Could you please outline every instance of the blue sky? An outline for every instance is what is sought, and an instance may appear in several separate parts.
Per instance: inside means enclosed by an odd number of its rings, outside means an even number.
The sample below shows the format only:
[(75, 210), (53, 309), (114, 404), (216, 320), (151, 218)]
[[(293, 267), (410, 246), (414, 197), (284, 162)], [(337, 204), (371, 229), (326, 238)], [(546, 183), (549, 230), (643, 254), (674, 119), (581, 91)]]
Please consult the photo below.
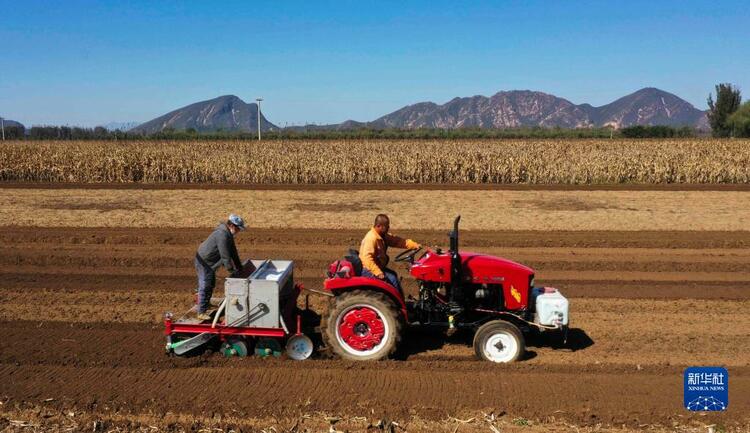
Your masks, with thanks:
[(257, 96), (265, 97), (264, 114), (277, 125), (340, 122), (347, 119), (370, 120), (411, 103), (428, 100), (443, 103), (456, 96), (489, 95), (501, 90), (526, 89), (545, 91), (578, 103), (601, 105), (643, 87), (652, 86), (675, 93), (702, 109), (707, 96), (716, 82), (733, 82), (750, 93), (750, 10), (744, 1), (528, 1), (466, 2), (429, 0), (405, 2), (243, 1), (232, 2), (210, 1), (49, 2), (0, 0), (0, 115), (28, 124), (66, 124), (91, 126), (112, 121), (145, 121), (183, 105), (232, 93), (249, 102)]

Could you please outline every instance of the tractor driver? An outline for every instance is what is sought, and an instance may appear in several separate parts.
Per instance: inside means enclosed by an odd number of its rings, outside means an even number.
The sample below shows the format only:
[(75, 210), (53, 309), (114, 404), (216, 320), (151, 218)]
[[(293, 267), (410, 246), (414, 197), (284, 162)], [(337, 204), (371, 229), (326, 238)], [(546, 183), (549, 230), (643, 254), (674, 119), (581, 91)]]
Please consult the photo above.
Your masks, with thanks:
[(395, 271), (387, 268), (389, 260), (387, 253), (387, 248), (390, 247), (406, 249), (418, 249), (421, 245), (410, 239), (403, 239), (389, 233), (389, 217), (384, 214), (378, 214), (375, 219), (373, 227), (365, 236), (361, 243), (359, 251), (359, 257), (362, 263), (362, 276), (381, 279), (386, 281), (396, 288), (401, 293), (403, 293), (398, 277)]
[(193, 309), (196, 314), (196, 318), (200, 320), (209, 320), (211, 316), (207, 314), (216, 279), (216, 270), (223, 265), (230, 274), (242, 270), (242, 263), (238, 255), (234, 239), (236, 234), (246, 229), (243, 219), (238, 215), (230, 214), (226, 222), (220, 224), (199, 247), (194, 262), (198, 279), (197, 304)]

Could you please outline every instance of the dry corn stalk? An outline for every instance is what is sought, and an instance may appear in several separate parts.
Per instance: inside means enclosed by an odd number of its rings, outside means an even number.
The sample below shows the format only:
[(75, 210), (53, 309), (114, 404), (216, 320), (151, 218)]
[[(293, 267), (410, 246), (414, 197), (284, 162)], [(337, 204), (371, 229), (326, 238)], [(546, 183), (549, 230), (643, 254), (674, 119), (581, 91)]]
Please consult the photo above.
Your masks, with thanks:
[(368, 140), (284, 141), (255, 142), (249, 141), (156, 141), (102, 142), (87, 141), (35, 142), (27, 141), (7, 142), (0, 145), (0, 181), (115, 183), (137, 182), (297, 184), (372, 183), (440, 183), (565, 184), (672, 183), (746, 183), (750, 181), (750, 140), (721, 140), (696, 138), (665, 140), (600, 140), (594, 139), (562, 140)]

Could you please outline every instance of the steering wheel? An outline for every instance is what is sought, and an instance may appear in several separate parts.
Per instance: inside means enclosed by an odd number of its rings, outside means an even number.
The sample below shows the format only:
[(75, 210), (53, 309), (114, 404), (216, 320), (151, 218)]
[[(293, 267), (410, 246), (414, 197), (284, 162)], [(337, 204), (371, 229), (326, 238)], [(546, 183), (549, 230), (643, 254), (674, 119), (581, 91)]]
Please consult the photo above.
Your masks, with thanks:
[(394, 262), (405, 262), (414, 263), (414, 259), (418, 252), (422, 250), (422, 246), (418, 248), (404, 251), (399, 254), (394, 258)]

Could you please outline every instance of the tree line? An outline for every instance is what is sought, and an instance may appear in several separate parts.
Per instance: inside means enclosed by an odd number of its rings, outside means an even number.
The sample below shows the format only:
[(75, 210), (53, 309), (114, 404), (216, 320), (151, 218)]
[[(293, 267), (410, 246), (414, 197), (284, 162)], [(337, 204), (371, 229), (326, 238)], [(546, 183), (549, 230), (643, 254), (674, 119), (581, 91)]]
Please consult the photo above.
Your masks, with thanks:
[(17, 140), (26, 138), (25, 135), (25, 127), (21, 125), (14, 125), (12, 126), (4, 126), (3, 136), (7, 140)]
[[(281, 130), (262, 132), (263, 140), (315, 140), (340, 139), (522, 139), (537, 138), (541, 139), (610, 138), (652, 138), (693, 137), (701, 133), (690, 127), (650, 126), (639, 125), (620, 129), (608, 128), (577, 128), (573, 129), (559, 128), (527, 127), (499, 129), (470, 128), (448, 129), (397, 129), (393, 128), (383, 129), (366, 128), (339, 130)], [(220, 131), (200, 132), (192, 130), (166, 130), (151, 134), (144, 134), (117, 130), (111, 131), (101, 127), (89, 128), (62, 126), (33, 126), (24, 133), (23, 128), (10, 132), (6, 127), (6, 139), (46, 140), (257, 140), (257, 132), (229, 131)]]

